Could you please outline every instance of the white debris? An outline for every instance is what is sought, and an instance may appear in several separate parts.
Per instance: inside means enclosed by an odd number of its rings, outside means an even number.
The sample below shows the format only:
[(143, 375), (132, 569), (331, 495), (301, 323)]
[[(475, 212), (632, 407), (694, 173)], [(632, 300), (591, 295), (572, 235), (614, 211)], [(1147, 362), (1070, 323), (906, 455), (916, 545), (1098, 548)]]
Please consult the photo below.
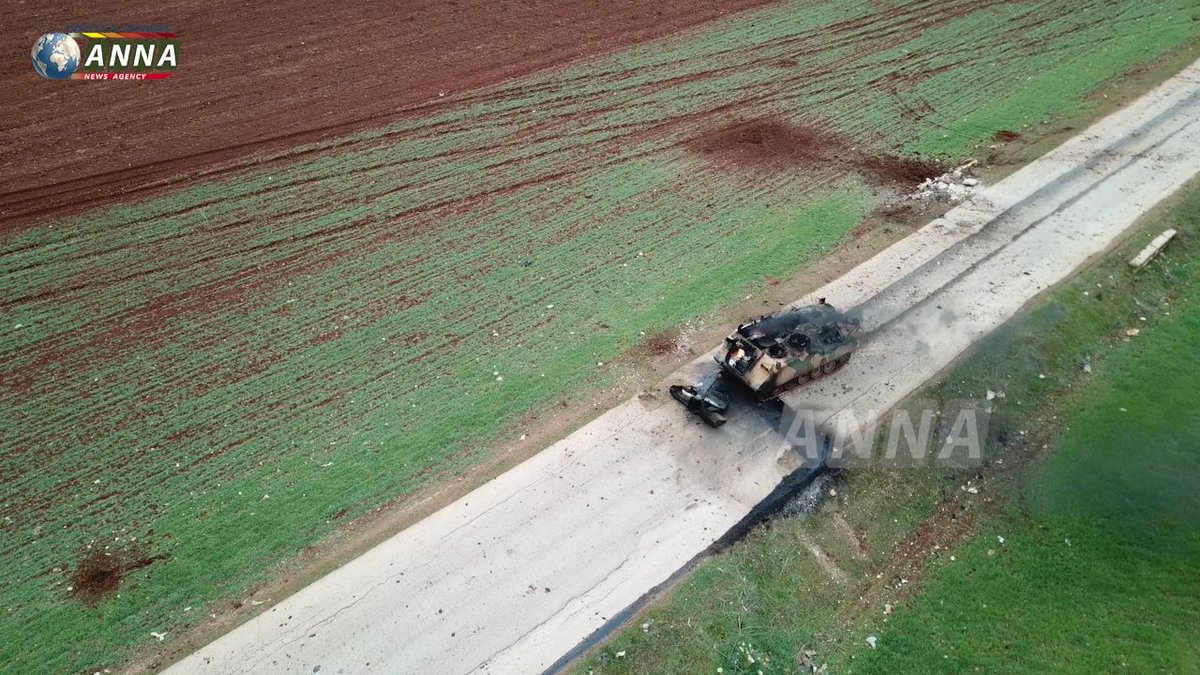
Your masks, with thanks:
[(1157, 237), (1140, 252), (1139, 254), (1129, 261), (1130, 266), (1136, 269), (1143, 267), (1169, 243), (1178, 232), (1173, 228), (1165, 231)]
[(616, 657), (621, 658), (622, 658), (626, 655), (626, 651), (625, 650), (621, 650), (616, 653)]
[(160, 642), (164, 641), (167, 635), (166, 633), (152, 632), (149, 634)]
[(971, 171), (975, 164), (975, 159), (935, 178), (926, 179), (919, 185), (914, 193), (908, 195), (907, 199), (916, 200), (958, 203), (972, 196), (975, 191), (981, 187), (980, 181)]
[(996, 398), (996, 392), (995, 392), (991, 390), (987, 390), (986, 393), (986, 400), (990, 401)]
[(878, 638), (873, 635), (867, 637), (865, 641), (871, 649), (876, 649), (877, 645)]

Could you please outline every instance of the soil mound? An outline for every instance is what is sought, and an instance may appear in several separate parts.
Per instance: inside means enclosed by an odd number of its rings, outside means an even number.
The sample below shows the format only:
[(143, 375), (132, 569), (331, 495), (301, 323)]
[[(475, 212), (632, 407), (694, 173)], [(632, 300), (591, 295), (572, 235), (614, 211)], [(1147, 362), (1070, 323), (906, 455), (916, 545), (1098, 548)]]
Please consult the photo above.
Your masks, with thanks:
[(700, 136), (687, 143), (692, 150), (716, 161), (738, 166), (756, 166), (770, 168), (781, 168), (799, 166), (829, 166), (844, 170), (853, 170), (881, 183), (909, 187), (942, 173), (946, 169), (941, 163), (918, 156), (873, 155), (862, 152), (847, 139), (816, 126), (796, 126), (772, 119), (757, 119), (737, 122), (732, 125)]
[(688, 144), (697, 152), (740, 164), (803, 163), (820, 163), (829, 161), (845, 148), (843, 143), (833, 135), (815, 128), (790, 126), (775, 120), (761, 119), (737, 123), (732, 126), (703, 135)]
[(945, 166), (937, 162), (925, 159), (919, 156), (901, 157), (886, 155), (879, 156), (863, 156), (857, 159), (856, 164), (861, 172), (877, 179), (881, 182), (904, 185), (917, 185), (929, 178), (937, 176), (945, 171)]

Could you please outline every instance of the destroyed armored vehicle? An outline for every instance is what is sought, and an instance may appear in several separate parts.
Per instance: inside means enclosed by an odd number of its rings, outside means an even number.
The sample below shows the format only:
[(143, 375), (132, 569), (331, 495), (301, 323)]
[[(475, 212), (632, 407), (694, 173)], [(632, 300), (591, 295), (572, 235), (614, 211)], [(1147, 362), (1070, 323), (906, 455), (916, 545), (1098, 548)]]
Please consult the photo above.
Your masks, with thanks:
[(759, 401), (769, 401), (789, 390), (833, 372), (845, 364), (858, 346), (861, 329), (859, 321), (837, 311), (822, 298), (819, 304), (787, 309), (738, 326), (714, 357), (720, 367), (695, 386), (672, 386), (669, 393), (710, 426), (717, 427), (725, 423), (729, 397), (723, 381), (731, 379), (746, 389)]

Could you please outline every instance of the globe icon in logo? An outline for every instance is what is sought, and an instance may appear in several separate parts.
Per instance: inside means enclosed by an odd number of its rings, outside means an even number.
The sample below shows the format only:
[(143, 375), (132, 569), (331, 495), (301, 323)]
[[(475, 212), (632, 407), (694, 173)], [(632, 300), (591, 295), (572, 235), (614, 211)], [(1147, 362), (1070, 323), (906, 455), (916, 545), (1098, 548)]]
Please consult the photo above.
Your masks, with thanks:
[(78, 43), (69, 35), (62, 33), (48, 33), (39, 38), (31, 50), (31, 57), (34, 68), (42, 77), (49, 79), (65, 79), (70, 77), (78, 68), (80, 61), (80, 51)]

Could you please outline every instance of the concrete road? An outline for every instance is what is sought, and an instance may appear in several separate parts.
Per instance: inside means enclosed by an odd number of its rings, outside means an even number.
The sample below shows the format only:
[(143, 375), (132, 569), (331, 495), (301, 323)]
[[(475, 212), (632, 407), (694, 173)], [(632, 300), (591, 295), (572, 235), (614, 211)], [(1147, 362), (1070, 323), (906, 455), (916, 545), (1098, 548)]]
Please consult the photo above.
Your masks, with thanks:
[[(173, 673), (526, 673), (542, 671), (709, 546), (800, 465), (800, 457), (785, 443), (762, 408), (739, 408), (725, 427), (714, 431), (701, 426), (664, 394), (631, 400), (451, 505), (387, 541), (168, 669)], [(792, 393), (785, 402), (790, 408), (814, 410), (822, 422), (852, 414), (862, 423), (892, 407), (953, 361), (963, 350), (1016, 313), (1024, 303), (1106, 249), (1141, 214), (1200, 171), (1200, 61), (1164, 85), (817, 292), (841, 308), (858, 307), (871, 337), (845, 369)], [(695, 381), (710, 365), (706, 356), (673, 376), (672, 381)]]

